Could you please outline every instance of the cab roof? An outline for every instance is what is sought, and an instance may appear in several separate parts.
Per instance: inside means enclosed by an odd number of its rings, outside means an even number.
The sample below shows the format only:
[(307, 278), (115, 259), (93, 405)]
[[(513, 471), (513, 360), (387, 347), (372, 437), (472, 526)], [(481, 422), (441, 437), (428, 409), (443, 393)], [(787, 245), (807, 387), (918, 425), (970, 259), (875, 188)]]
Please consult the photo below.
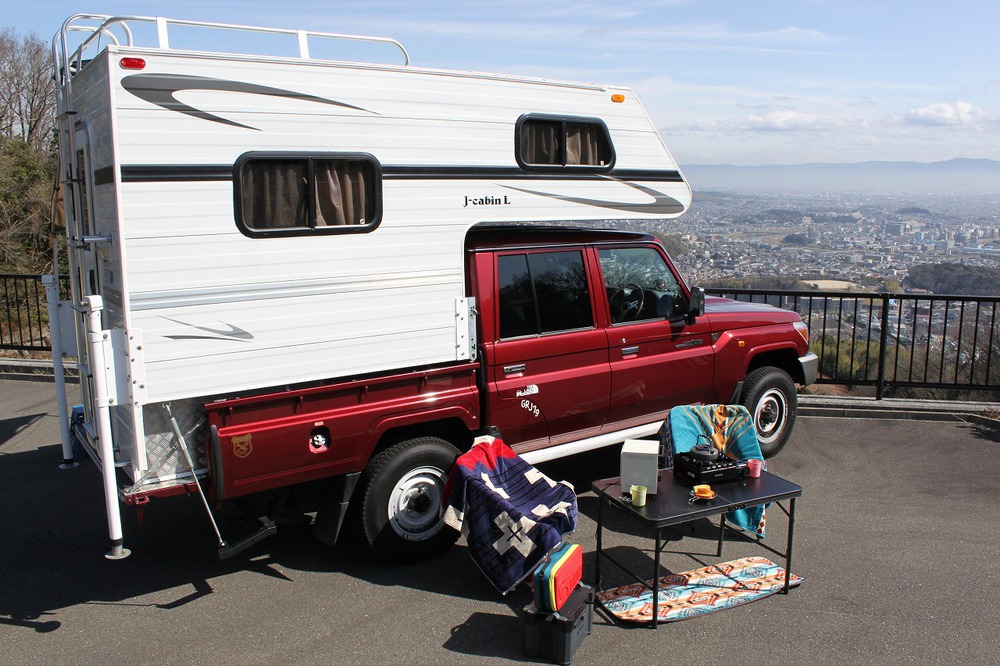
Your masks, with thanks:
[(552, 224), (527, 223), (523, 224), (481, 225), (472, 228), (466, 237), (466, 249), (472, 251), (526, 247), (589, 244), (610, 244), (648, 242), (655, 241), (655, 236), (642, 232), (600, 229), (591, 227)]

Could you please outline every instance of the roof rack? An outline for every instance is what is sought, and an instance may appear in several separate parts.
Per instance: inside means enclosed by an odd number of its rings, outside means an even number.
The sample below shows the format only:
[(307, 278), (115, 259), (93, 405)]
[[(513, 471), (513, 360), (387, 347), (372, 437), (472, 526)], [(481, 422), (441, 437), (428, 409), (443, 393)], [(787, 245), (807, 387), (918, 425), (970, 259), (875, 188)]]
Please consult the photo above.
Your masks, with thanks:
[[(309, 38), (344, 40), (384, 44), (398, 48), (403, 58), (403, 66), (410, 66), (409, 56), (404, 46), (396, 40), (391, 38), (292, 29), (270, 28), (232, 24), (140, 16), (115, 16), (92, 14), (77, 14), (67, 18), (58, 34), (54, 37), (52, 46), (53, 60), (57, 77), (62, 78), (83, 66), (85, 54), (92, 49), (97, 51), (103, 38), (116, 45), (136, 46), (130, 24), (140, 23), (156, 25), (156, 48), (170, 49), (169, 26), (186, 26), (235, 31), (289, 36), (297, 39), (298, 57), (302, 59), (310, 59)], [(68, 35), (72, 32), (85, 32), (90, 33), (74, 51), (69, 52)]]

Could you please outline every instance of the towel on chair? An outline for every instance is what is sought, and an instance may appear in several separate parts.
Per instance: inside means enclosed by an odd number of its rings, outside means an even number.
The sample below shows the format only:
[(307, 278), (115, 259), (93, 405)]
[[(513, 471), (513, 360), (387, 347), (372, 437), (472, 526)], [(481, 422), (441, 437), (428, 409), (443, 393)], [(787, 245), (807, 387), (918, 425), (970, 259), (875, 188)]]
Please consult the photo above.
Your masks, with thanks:
[[(687, 451), (694, 447), (702, 436), (724, 442), (724, 453), (737, 460), (763, 459), (752, 417), (744, 406), (737, 405), (690, 405), (671, 408), (668, 418), (667, 447), (668, 455)], [(725, 516), (729, 522), (760, 537), (765, 536), (765, 511), (763, 506), (729, 511)], [(719, 407), (725, 407), (726, 415), (722, 415)]]
[(478, 438), (472, 449), (457, 459), (444, 490), (445, 522), (465, 534), (470, 555), (482, 572), (501, 593), (506, 594), (531, 573), (545, 555), (561, 543), (563, 535), (575, 531), (577, 519), (577, 502), (574, 488), (567, 481), (555, 482), (518, 456), (498, 438), (488, 436)]

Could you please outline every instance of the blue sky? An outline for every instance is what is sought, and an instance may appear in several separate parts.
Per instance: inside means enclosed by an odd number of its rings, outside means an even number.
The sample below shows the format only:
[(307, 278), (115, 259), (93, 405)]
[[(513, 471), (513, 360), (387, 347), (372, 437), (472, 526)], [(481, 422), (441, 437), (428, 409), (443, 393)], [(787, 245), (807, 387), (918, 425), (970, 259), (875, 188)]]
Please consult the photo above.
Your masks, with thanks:
[(574, 2), (542, 0), (446, 1), (356, 0), (352, 2), (226, 0), (166, 1), (47, 0), (6, 4), (0, 25), (49, 40), (67, 16), (78, 12), (143, 15), (396, 37), (407, 47), (414, 65), (530, 75), (630, 86), (635, 89), (680, 164), (783, 164), (885, 160), (939, 161), (958, 157), (1000, 159), (1000, 3), (995, 0), (953, 0), (949, 3), (916, 0), (611, 0)]

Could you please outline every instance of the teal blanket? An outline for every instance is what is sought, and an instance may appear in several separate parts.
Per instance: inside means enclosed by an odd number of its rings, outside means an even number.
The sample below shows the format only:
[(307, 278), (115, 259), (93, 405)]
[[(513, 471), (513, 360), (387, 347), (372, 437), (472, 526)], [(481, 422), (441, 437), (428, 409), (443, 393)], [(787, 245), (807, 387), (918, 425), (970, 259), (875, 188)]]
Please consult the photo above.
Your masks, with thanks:
[[(738, 405), (689, 405), (671, 408), (668, 418), (668, 451), (670, 455), (688, 451), (696, 445), (700, 439), (708, 438), (724, 445), (725, 453), (736, 460), (763, 459), (752, 418), (745, 407)], [(726, 513), (726, 519), (732, 524), (763, 538), (765, 531), (765, 511), (763, 505), (745, 509), (737, 509)]]

